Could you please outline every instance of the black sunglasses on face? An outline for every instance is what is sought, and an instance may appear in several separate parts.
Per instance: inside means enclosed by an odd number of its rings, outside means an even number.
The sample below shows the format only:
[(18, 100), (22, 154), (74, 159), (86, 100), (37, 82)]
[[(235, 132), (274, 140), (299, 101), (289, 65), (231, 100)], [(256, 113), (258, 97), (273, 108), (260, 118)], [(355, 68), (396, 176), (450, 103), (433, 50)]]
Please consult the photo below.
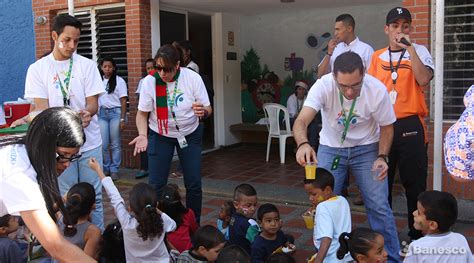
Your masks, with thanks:
[(61, 154), (57, 153), (56, 154), (56, 158), (57, 162), (61, 163), (72, 162), (76, 161), (83, 155), (80, 153), (78, 153), (71, 156), (72, 157), (67, 157)]
[(173, 71), (175, 69), (171, 67), (166, 67), (156, 66), (156, 69), (158, 72), (163, 71), (166, 73), (169, 73)]

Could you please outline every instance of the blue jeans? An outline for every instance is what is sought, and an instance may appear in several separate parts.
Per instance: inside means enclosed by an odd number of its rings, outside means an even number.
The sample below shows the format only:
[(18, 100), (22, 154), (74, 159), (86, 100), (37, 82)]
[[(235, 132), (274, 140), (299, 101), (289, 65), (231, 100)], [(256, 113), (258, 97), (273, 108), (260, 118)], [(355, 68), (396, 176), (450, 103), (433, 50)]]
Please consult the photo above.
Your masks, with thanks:
[[(117, 173), (121, 163), (121, 148), (120, 129), (121, 107), (109, 108), (101, 107), (99, 111), (99, 122), (102, 140), (103, 168), (105, 173), (112, 172)], [(109, 152), (109, 147), (110, 145), (111, 159)]]
[(186, 190), (186, 206), (192, 209), (195, 214), (198, 224), (200, 220), (202, 201), (201, 165), (203, 124), (200, 124), (196, 130), (185, 137), (188, 145), (185, 149), (181, 149), (176, 138), (172, 138), (160, 135), (150, 129), (147, 152), (148, 152), (149, 176), (149, 184), (153, 186), (159, 197), (162, 189), (167, 183), (171, 164), (175, 147), (177, 148), (178, 155), (183, 171), (184, 182)]
[(104, 229), (103, 205), (102, 202), (102, 185), (100, 180), (96, 172), (89, 167), (88, 162), (91, 157), (95, 158), (99, 164), (102, 164), (102, 155), (101, 146), (82, 153), (82, 155), (80, 159), (74, 162), (71, 162), (69, 167), (58, 177), (58, 181), (61, 195), (65, 195), (70, 188), (74, 185), (80, 182), (86, 182), (90, 184), (94, 187), (96, 194), (96, 206), (95, 210), (91, 214), (92, 223), (96, 225), (103, 231)]
[[(317, 156), (318, 160), (318, 167), (324, 168), (332, 173), (335, 179), (335, 183), (334, 192), (340, 196), (346, 176), (350, 168), (362, 194), (367, 213), (368, 221), (371, 228), (384, 236), (387, 253), (389, 262), (400, 262), (400, 258), (399, 254), (400, 248), (394, 216), (388, 202), (388, 183), (386, 178), (382, 181), (376, 181), (372, 178), (371, 173), (372, 166), (378, 155), (378, 143), (358, 146), (347, 148), (335, 148), (320, 144)], [(330, 170), (334, 159), (338, 154), (340, 157), (339, 167), (335, 170)]]

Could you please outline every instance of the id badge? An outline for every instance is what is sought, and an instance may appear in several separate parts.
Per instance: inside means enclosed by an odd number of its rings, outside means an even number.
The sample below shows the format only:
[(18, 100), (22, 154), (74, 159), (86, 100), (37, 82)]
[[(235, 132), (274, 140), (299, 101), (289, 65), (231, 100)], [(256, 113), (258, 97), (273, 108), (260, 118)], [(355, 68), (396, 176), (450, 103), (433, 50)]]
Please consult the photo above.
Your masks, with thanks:
[(389, 94), (390, 100), (392, 104), (395, 104), (396, 99), (398, 94), (397, 91), (393, 90), (389, 92)]
[(183, 149), (187, 147), (188, 145), (185, 137), (183, 136), (184, 137), (179, 137), (177, 138), (180, 148)]
[(336, 170), (338, 168), (340, 160), (340, 156), (336, 156), (333, 161), (332, 163), (331, 170)]

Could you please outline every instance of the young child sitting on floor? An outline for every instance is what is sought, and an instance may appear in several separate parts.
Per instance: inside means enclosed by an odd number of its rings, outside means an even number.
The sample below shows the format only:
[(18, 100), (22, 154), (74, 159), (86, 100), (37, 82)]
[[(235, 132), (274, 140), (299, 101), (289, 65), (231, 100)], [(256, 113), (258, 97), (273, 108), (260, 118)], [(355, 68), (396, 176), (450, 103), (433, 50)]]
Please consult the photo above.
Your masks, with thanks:
[(417, 209), (413, 214), (414, 218), (414, 225), (415, 229), (420, 230), (425, 236), (410, 243), (404, 262), (474, 262), (473, 256), (466, 238), (461, 234), (449, 231), (457, 220), (458, 212), (457, 202), (454, 196), (450, 193), (437, 191), (425, 191), (418, 196)]
[(18, 230), (18, 219), (10, 214), (6, 214), (0, 218), (0, 262), (27, 262), (27, 254), (22, 252), (18, 244), (13, 240), (8, 237), (8, 235)]
[(241, 247), (237, 245), (230, 245), (223, 248), (218, 255), (216, 263), (250, 263), (250, 257), (248, 253)]
[(192, 246), (191, 238), (197, 229), (198, 227), (193, 210), (185, 207), (182, 203), (182, 199), (177, 185), (173, 184), (168, 184), (162, 189), (162, 193), (159, 202), (159, 206), (162, 211), (170, 216), (177, 224), (177, 228), (173, 231), (167, 234), (167, 240), (173, 247), (181, 253), (186, 250), (190, 249)]
[(65, 204), (67, 215), (65, 215), (58, 220), (58, 225), (67, 240), (79, 247), (87, 254), (95, 259), (99, 259), (99, 245), (101, 238), (101, 233), (100, 229), (89, 221), (90, 215), (95, 208), (95, 204), (96, 196), (94, 188), (90, 183), (82, 182), (72, 186), (67, 193)]
[(235, 210), (232, 201), (226, 201), (221, 207), (217, 221), (217, 227), (224, 235), (227, 241), (228, 239), (229, 241), (229, 228), (228, 228), (232, 214)]
[(124, 245), (124, 240), (122, 228), (118, 220), (114, 220), (114, 221), (107, 225), (102, 235), (101, 247), (100, 260), (101, 263), (125, 263), (126, 261)]
[(316, 210), (314, 222), (313, 242), (318, 252), (314, 262), (337, 262), (336, 253), (339, 247), (338, 239), (342, 232), (351, 232), (351, 217), (349, 205), (347, 201), (344, 197), (335, 195), (333, 191), (334, 185), (334, 177), (330, 172), (322, 168), (316, 168), (316, 179), (304, 179), (304, 187), (313, 206)]
[(237, 245), (241, 247), (250, 255), (251, 249), (251, 244), (259, 231), (257, 222), (252, 218), (256, 210), (257, 204), (257, 192), (250, 184), (240, 184), (234, 189), (233, 203), (235, 210), (231, 217), (229, 228), (229, 243)]
[(172, 231), (176, 228), (176, 223), (165, 213), (161, 212), (157, 207), (158, 203), (155, 191), (152, 186), (145, 183), (139, 183), (134, 185), (129, 195), (129, 206), (127, 207), (117, 188), (115, 186), (111, 178), (105, 176), (98, 162), (94, 158), (90, 158), (89, 165), (98, 175), (114, 209), (115, 214), (121, 224), (124, 238), (124, 243), (126, 258), (126, 262), (148, 262), (169, 263), (170, 259), (166, 246), (164, 242), (165, 233)]
[(291, 256), (285, 253), (277, 253), (270, 255), (265, 262), (266, 263), (296, 263), (295, 259)]
[(192, 240), (193, 247), (189, 250), (184, 251), (178, 258), (177, 263), (199, 263), (212, 262), (216, 261), (219, 253), (224, 246), (226, 241), (224, 235), (215, 227), (210, 225), (206, 225), (199, 228), (194, 234)]
[(258, 236), (256, 236), (251, 246), (251, 263), (263, 263), (268, 257), (274, 253), (289, 253), (294, 251), (295, 247), (292, 243), (294, 243), (294, 239), (289, 240), (288, 236), (284, 234), (281, 229), (282, 225), (279, 212), (275, 205), (267, 203), (260, 206), (257, 212), (257, 217), (261, 232)]
[(380, 262), (387, 262), (387, 253), (384, 248), (384, 240), (383, 236), (379, 233), (368, 228), (356, 228), (350, 233), (345, 232), (341, 234), (339, 238), (339, 242), (340, 246), (337, 252), (337, 259), (343, 259), (349, 251), (350, 254), (355, 261), (359, 263)]

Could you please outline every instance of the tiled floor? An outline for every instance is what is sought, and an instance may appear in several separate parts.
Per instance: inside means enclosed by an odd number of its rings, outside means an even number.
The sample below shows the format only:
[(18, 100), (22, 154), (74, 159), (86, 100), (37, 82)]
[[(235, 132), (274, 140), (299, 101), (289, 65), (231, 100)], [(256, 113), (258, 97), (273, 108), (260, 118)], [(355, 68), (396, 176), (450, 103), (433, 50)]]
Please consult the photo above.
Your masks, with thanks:
[[(237, 147), (227, 148), (203, 155), (202, 166), (202, 172), (203, 178), (212, 179), (225, 185), (246, 182), (252, 184), (280, 186), (302, 193), (303, 184), (301, 179), (304, 174), (304, 170), (296, 164), (294, 155), (291, 148), (287, 149), (286, 164), (282, 165), (279, 162), (277, 145), (273, 145), (269, 163), (265, 162), (266, 145), (242, 145)], [(312, 230), (306, 229), (301, 214), (308, 208), (303, 204), (284, 203), (285, 198), (275, 191), (273, 199), (283, 201), (276, 204), (280, 211), (283, 222), (283, 231), (294, 236), (298, 250), (294, 255), (298, 262), (302, 262), (314, 252), (312, 238)], [(230, 197), (231, 192), (209, 193), (205, 191), (203, 201), (201, 224), (215, 224), (220, 205)], [(117, 182), (120, 191), (124, 196), (127, 201), (127, 195), (132, 185), (138, 181), (133, 179), (134, 171), (124, 170), (122, 174), (122, 179)], [(464, 234), (467, 238), (472, 250), (474, 247), (474, 225), (470, 223), (458, 223), (454, 226), (454, 231)], [(361, 209), (352, 210), (352, 227), (368, 226), (367, 217)], [(405, 216), (397, 216), (396, 221), (401, 241), (406, 237), (407, 227)], [(108, 198), (104, 196), (106, 221), (110, 221), (114, 217), (111, 207), (107, 204)], [(399, 195), (403, 192), (401, 186), (397, 185), (394, 191), (394, 195)], [(349, 190), (354, 195), (355, 187), (351, 186)]]

